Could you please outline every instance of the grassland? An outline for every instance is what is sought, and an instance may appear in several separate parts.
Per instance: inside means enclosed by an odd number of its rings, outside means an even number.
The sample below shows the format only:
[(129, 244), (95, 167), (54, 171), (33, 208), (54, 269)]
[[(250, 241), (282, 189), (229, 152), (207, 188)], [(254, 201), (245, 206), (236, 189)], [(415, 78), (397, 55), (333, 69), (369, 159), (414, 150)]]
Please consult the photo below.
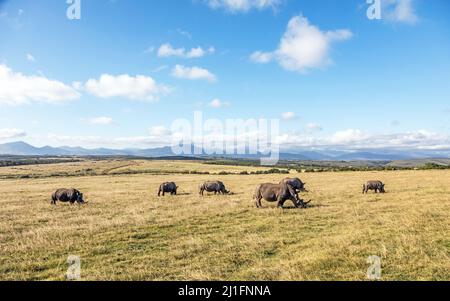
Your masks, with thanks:
[[(266, 204), (264, 209), (256, 209), (252, 200), (253, 188), (261, 182), (278, 182), (284, 175), (216, 175), (222, 171), (234, 172), (265, 170), (259, 167), (209, 165), (198, 162), (170, 161), (141, 161), (111, 160), (0, 168), (0, 280), (65, 280), (68, 255), (80, 255), (82, 262), (82, 279), (87, 280), (365, 280), (368, 267), (367, 258), (373, 254), (382, 258), (382, 280), (450, 280), (450, 170), (317, 173), (291, 174), (303, 178), (311, 192), (304, 197), (313, 200), (313, 206), (305, 210), (289, 209), (284, 210), (276, 209), (274, 204)], [(50, 194), (59, 187), (75, 187), (83, 191), (89, 204), (83, 206), (62, 205), (50, 206)], [(198, 196), (198, 184), (205, 180), (219, 178), (224, 181), (233, 194), (228, 196)], [(379, 179), (386, 182), (388, 194), (383, 195), (362, 195), (362, 183), (370, 179)], [(180, 187), (179, 196), (156, 197), (158, 184), (167, 180), (176, 181)], [(192, 170), (213, 173), (209, 175), (183, 174)]]

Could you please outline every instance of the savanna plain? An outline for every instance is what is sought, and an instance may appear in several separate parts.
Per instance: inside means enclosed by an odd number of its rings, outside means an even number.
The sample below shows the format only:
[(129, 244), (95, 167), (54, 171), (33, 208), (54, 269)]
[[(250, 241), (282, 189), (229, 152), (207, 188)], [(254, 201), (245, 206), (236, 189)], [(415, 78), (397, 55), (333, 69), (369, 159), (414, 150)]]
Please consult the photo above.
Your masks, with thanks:
[[(81, 280), (367, 280), (370, 256), (380, 256), (382, 265), (381, 280), (450, 280), (450, 170), (425, 170), (303, 173), (291, 171), (291, 175), (273, 174), (240, 174), (268, 170), (263, 167), (213, 165), (200, 161), (86, 160), (56, 164), (0, 167), (0, 280), (65, 280), (68, 267), (67, 259), (70, 254), (81, 257)], [(278, 183), (286, 176), (302, 178), (310, 192), (301, 195), (304, 199), (312, 201), (308, 209), (277, 209), (276, 204), (264, 203), (264, 209), (256, 209), (253, 199), (254, 188), (261, 183)], [(82, 191), (88, 204), (79, 206), (66, 204), (50, 205), (51, 194), (57, 189), (74, 187)], [(224, 196), (210, 194), (200, 198), (197, 185), (207, 180), (222, 180), (232, 193)], [(382, 180), (386, 185), (386, 194), (362, 194), (362, 185), (369, 180)], [(177, 196), (156, 197), (159, 185), (167, 181), (175, 181), (180, 188)]]

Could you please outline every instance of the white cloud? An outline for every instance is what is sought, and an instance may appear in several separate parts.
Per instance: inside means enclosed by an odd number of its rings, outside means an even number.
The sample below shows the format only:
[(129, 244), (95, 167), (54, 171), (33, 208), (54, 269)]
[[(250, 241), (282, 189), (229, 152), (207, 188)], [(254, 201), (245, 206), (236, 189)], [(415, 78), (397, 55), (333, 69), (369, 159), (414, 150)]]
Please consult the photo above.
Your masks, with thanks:
[(413, 4), (414, 0), (382, 0), (383, 12), (387, 20), (393, 22), (404, 23), (412, 25), (416, 23), (419, 19), (415, 12), (414, 6)]
[(250, 57), (251, 61), (255, 62), (256, 63), (262, 63), (260, 64), (268, 63), (273, 60), (274, 54), (270, 52), (265, 52), (255, 51)]
[(156, 137), (148, 135), (138, 136), (118, 137), (108, 138), (110, 137), (90, 136), (71, 136), (52, 134), (50, 134), (45, 137), (33, 137), (38, 140), (40, 145), (48, 144), (54, 146), (70, 146), (75, 147), (79, 146), (87, 148), (103, 148), (101, 147), (118, 149), (133, 148), (147, 148), (167, 146), (167, 137)]
[(166, 137), (171, 135), (171, 131), (165, 127), (163, 126), (156, 126), (149, 129), (149, 131), (150, 135), (154, 137)]
[(415, 150), (450, 150), (450, 136), (431, 132), (424, 130), (415, 131), (403, 133), (389, 134), (378, 134), (370, 133), (357, 129), (349, 129), (347, 130), (339, 131), (329, 136), (322, 137), (312, 136), (309, 134), (284, 134), (279, 136), (279, 142), (287, 148), (304, 148), (302, 147), (342, 150), (377, 149)]
[(96, 117), (88, 120), (89, 123), (93, 125), (109, 125), (113, 123), (113, 119), (109, 117)]
[(14, 105), (25, 104), (33, 102), (56, 103), (66, 102), (66, 101), (78, 99), (81, 95), (75, 88), (56, 80), (51, 80), (43, 76), (37, 76), (33, 75), (29, 76), (21, 73), (16, 73), (5, 65), (0, 65), (0, 104)]
[(229, 102), (225, 102), (219, 99), (213, 99), (209, 104), (210, 107), (214, 108), (218, 108), (229, 107), (231, 104)]
[(158, 56), (161, 57), (169, 57), (173, 56), (180, 57), (184, 57), (185, 55), (185, 49), (183, 48), (174, 48), (169, 44), (162, 44), (158, 50)]
[(215, 48), (211, 47), (207, 49), (206, 50), (201, 47), (193, 48), (187, 51), (185, 48), (174, 48), (171, 44), (167, 43), (162, 45), (161, 45), (159, 49), (158, 50), (158, 56), (161, 57), (172, 57), (189, 58), (187, 59), (195, 58), (199, 58), (203, 57), (208, 54), (212, 54), (215, 52)]
[(310, 24), (307, 18), (300, 16), (296, 16), (289, 21), (287, 29), (280, 42), (278, 49), (273, 52), (256, 52), (251, 55), (251, 60), (260, 63), (266, 63), (270, 61), (274, 58), (285, 69), (289, 71), (294, 71), (303, 73), (311, 69), (324, 67), (331, 63), (330, 52), (331, 46), (333, 42), (349, 40), (352, 36), (351, 31), (344, 29), (332, 31), (322, 31), (317, 27)]
[(121, 97), (133, 100), (150, 101), (158, 100), (159, 96), (168, 94), (170, 91), (169, 87), (157, 84), (153, 78), (141, 75), (133, 76), (126, 74), (116, 76), (107, 74), (103, 74), (99, 79), (90, 79), (85, 83), (84, 88), (88, 93), (101, 98)]
[(280, 0), (204, 0), (210, 7), (214, 9), (218, 9), (222, 8), (231, 12), (247, 12), (252, 9), (256, 9), (260, 10), (268, 8), (275, 8), (279, 6), (281, 2)]
[(186, 55), (187, 58), (198, 58), (203, 57), (206, 53), (207, 52), (200, 47), (197, 48), (194, 48), (189, 51)]
[(344, 144), (348, 144), (359, 141), (364, 140), (368, 138), (368, 135), (364, 133), (361, 130), (349, 129), (348, 130), (336, 132), (330, 139), (331, 144), (338, 144), (336, 145)]
[(34, 62), (35, 61), (35, 57), (31, 54), (29, 52), (26, 56), (26, 59), (29, 61)]
[(208, 70), (203, 68), (197, 67), (186, 67), (182, 65), (177, 65), (173, 68), (172, 73), (172, 75), (177, 78), (193, 80), (205, 80), (211, 82), (215, 82), (217, 79), (215, 75)]
[(4, 140), (17, 138), (26, 136), (26, 132), (20, 129), (0, 129), (0, 140)]
[(282, 119), (285, 120), (293, 120), (298, 118), (299, 117), (295, 114), (297, 113), (291, 112), (286, 112), (282, 113)]
[[(377, 134), (365, 132), (357, 129), (350, 129), (337, 132), (328, 136), (312, 136), (311, 134), (291, 133), (280, 134), (277, 138), (277, 141), (285, 150), (307, 148), (321, 149), (344, 150), (378, 149), (389, 150), (419, 150), (450, 151), (450, 135), (435, 133), (424, 130), (403, 133), (389, 134)], [(223, 142), (232, 143), (236, 141), (245, 143), (249, 137), (254, 138), (261, 134), (257, 131), (250, 131), (238, 136), (225, 134), (214, 131), (205, 132), (203, 136), (195, 136), (190, 139), (181, 133), (173, 132), (161, 126), (149, 129), (149, 135), (125, 137), (72, 136), (64, 136), (51, 134), (46, 137), (31, 137), (28, 139), (35, 139), (40, 145), (48, 144), (62, 146), (79, 146), (91, 148), (101, 147), (120, 148), (124, 148), (137, 147), (141, 148), (165, 146), (170, 146), (173, 141), (181, 140), (197, 142), (208, 141), (208, 143), (217, 141), (221, 146)], [(3, 136), (10, 138), (19, 135), (25, 135), (24, 131), (16, 130)], [(2, 136), (0, 129), (0, 137)]]

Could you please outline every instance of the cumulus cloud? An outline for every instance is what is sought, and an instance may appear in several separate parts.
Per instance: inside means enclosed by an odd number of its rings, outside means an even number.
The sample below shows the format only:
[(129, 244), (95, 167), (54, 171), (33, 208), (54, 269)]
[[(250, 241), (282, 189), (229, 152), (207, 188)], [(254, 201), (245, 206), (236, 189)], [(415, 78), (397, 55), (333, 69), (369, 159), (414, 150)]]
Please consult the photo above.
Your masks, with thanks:
[(229, 107), (231, 104), (229, 102), (223, 101), (219, 99), (214, 99), (210, 102), (209, 106), (213, 108), (218, 108)]
[(96, 117), (89, 119), (88, 122), (93, 125), (109, 125), (113, 123), (113, 119), (109, 117)]
[(352, 32), (346, 29), (342, 29), (333, 31), (323, 31), (309, 22), (307, 18), (300, 16), (296, 16), (291, 19), (288, 24), (287, 30), (281, 39), (278, 49), (273, 52), (264, 52), (258, 51), (252, 54), (250, 58), (253, 61), (259, 63), (267, 63), (274, 59), (285, 69), (289, 71), (294, 71), (303, 73), (311, 69), (324, 67), (331, 63), (330, 52), (331, 47), (334, 42), (349, 40), (352, 36)]
[(102, 74), (99, 79), (90, 79), (85, 83), (83, 88), (89, 93), (97, 97), (104, 98), (122, 97), (133, 100), (150, 101), (158, 100), (159, 96), (168, 94), (171, 90), (167, 87), (156, 83), (154, 79), (150, 77), (141, 75), (133, 76), (126, 74), (116, 76), (107, 74)]
[(247, 12), (251, 10), (251, 9), (255, 9), (260, 10), (268, 8), (276, 8), (281, 4), (281, 0), (204, 0), (211, 8), (216, 9), (224, 9), (228, 11), (237, 13), (238, 12)]
[(367, 132), (357, 129), (348, 129), (323, 137), (317, 137), (306, 134), (284, 134), (279, 136), (279, 143), (289, 148), (296, 148), (310, 147), (328, 149), (354, 150), (363, 149), (385, 149), (408, 150), (450, 150), (450, 136), (442, 134), (421, 130), (402, 133), (388, 134), (376, 134)]
[(344, 144), (348, 144), (367, 139), (368, 135), (364, 133), (361, 130), (349, 129), (348, 130), (336, 132), (330, 139), (331, 144), (335, 144), (337, 145)]
[(77, 99), (82, 95), (73, 87), (56, 80), (49, 79), (43, 76), (29, 75), (25, 75), (14, 71), (5, 65), (0, 65), (0, 104), (14, 105), (25, 104), (34, 102), (55, 103), (59, 103)]
[(215, 52), (215, 48), (211, 47), (207, 49), (203, 49), (202, 47), (193, 48), (189, 50), (187, 50), (184, 48), (175, 48), (170, 44), (166, 43), (166, 44), (161, 45), (158, 50), (158, 56), (164, 58), (168, 57), (172, 57), (189, 58), (187, 59), (196, 58), (200, 58), (205, 56), (208, 54), (212, 54)]
[[(286, 150), (308, 148), (351, 151), (356, 150), (370, 149), (391, 150), (422, 150), (450, 152), (450, 136), (446, 134), (441, 134), (423, 130), (391, 134), (379, 134), (366, 132), (358, 129), (347, 129), (325, 136), (313, 136), (307, 133), (284, 133), (276, 137), (276, 141)], [(209, 131), (205, 131), (203, 136), (186, 137), (184, 133), (173, 132), (162, 126), (157, 126), (149, 129), (149, 135), (111, 138), (94, 136), (72, 136), (50, 135), (40, 138), (39, 141), (46, 140), (50, 145), (69, 146), (81, 146), (90, 148), (101, 147), (117, 148), (170, 146), (172, 141), (190, 141), (198, 143), (205, 141), (210, 145), (223, 145), (223, 142), (230, 143), (239, 142), (246, 143), (249, 138), (258, 138), (261, 133), (257, 129), (248, 131), (236, 136), (232, 134), (218, 132), (212, 127)], [(25, 134), (22, 130), (11, 130), (3, 135), (0, 129), (0, 135), (9, 138)]]
[(388, 21), (409, 24), (411, 25), (416, 23), (419, 19), (415, 11), (413, 0), (382, 0), (382, 4), (383, 14)]
[(182, 65), (177, 65), (173, 68), (172, 72), (172, 76), (176, 77), (176, 78), (192, 80), (205, 80), (211, 82), (215, 82), (218, 78), (212, 73), (208, 70), (203, 68), (197, 67), (186, 67)]
[(26, 132), (20, 129), (11, 129), (5, 128), (7, 129), (0, 129), (0, 140), (4, 140), (18, 138), (26, 136)]

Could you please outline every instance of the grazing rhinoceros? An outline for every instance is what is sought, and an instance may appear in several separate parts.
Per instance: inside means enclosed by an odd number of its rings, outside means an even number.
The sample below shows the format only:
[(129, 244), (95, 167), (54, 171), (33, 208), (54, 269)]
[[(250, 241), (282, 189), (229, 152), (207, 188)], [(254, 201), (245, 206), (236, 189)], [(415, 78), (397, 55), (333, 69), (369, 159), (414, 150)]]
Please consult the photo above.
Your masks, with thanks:
[(167, 182), (160, 185), (158, 193), (158, 197), (160, 197), (162, 192), (162, 196), (165, 196), (165, 193), (169, 193), (172, 195), (177, 195), (177, 190), (179, 187), (173, 182)]
[(370, 181), (363, 185), (363, 193), (368, 193), (369, 190), (374, 190), (375, 192), (376, 193), (380, 192), (381, 193), (385, 193), (385, 184), (384, 184), (380, 181)]
[(257, 187), (254, 196), (255, 201), (256, 199), (256, 205), (258, 208), (262, 208), (261, 200), (264, 199), (269, 202), (278, 202), (278, 207), (283, 208), (284, 204), (287, 200), (291, 200), (294, 204), (296, 208), (300, 207), (305, 208), (309, 202), (304, 202), (303, 200), (299, 199), (295, 190), (292, 186), (286, 183), (275, 184), (268, 183), (262, 184)]
[(85, 203), (83, 198), (83, 194), (79, 191), (75, 189), (59, 189), (54, 193), (52, 195), (52, 200), (51, 204), (55, 206), (57, 201), (64, 202), (69, 202), (73, 205), (76, 201), (79, 205)]
[(199, 186), (199, 194), (203, 196), (204, 195), (204, 191), (209, 192), (214, 192), (214, 194), (218, 194), (216, 193), (223, 194), (228, 194), (231, 192), (227, 190), (223, 182), (219, 181), (207, 181)]

